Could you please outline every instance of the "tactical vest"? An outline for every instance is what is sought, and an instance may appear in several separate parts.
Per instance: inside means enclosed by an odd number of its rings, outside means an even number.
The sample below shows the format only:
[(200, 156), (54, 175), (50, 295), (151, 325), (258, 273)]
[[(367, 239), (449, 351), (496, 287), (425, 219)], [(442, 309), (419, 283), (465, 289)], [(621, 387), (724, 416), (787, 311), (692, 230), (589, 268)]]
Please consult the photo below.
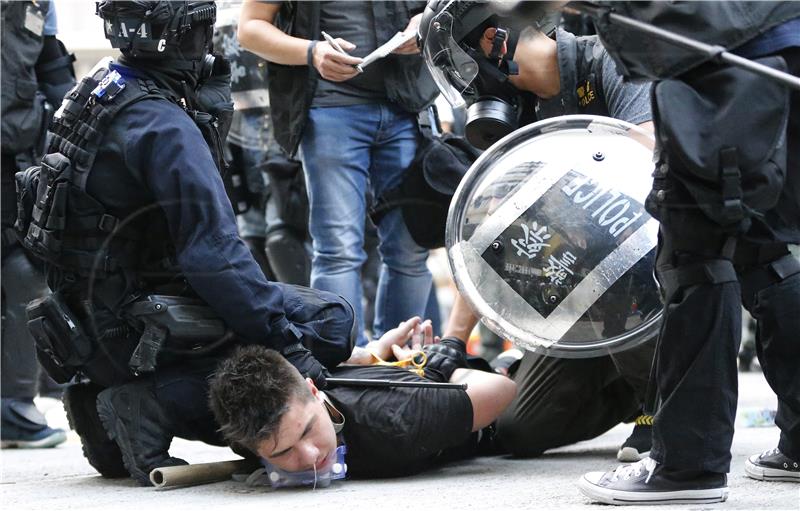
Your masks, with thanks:
[(44, 96), (38, 91), (35, 65), (42, 50), (44, 39), (44, 21), (50, 6), (48, 2), (33, 2), (3, 1), (0, 5), (2, 12), (2, 29), (0, 33), (2, 48), (2, 67), (0, 93), (2, 100), (2, 116), (0, 123), (2, 130), (2, 153), (15, 155), (32, 150), (46, 129), (44, 112)]
[(166, 98), (151, 80), (136, 78), (124, 78), (117, 72), (102, 68), (92, 75), (85, 77), (66, 97), (53, 122), (49, 146), (39, 168), (38, 183), (29, 177), (27, 186), (33, 203), (30, 214), (26, 211), (25, 183), (20, 186), (20, 210), (16, 227), (21, 236), (23, 245), (36, 256), (59, 269), (80, 279), (90, 276), (100, 278), (123, 269), (135, 269), (137, 255), (141, 250), (141, 229), (136, 229), (109, 213), (101, 202), (87, 193), (86, 186), (101, 142), (117, 114), (131, 104), (147, 99)]

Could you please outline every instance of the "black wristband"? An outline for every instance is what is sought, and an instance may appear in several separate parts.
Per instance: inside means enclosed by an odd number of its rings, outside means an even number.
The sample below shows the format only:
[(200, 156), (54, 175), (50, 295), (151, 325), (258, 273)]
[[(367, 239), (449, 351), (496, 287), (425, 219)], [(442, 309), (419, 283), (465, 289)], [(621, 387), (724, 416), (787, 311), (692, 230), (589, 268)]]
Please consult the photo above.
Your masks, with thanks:
[(317, 40), (311, 40), (309, 43), (307, 50), (307, 65), (313, 67), (313, 51), (318, 42)]

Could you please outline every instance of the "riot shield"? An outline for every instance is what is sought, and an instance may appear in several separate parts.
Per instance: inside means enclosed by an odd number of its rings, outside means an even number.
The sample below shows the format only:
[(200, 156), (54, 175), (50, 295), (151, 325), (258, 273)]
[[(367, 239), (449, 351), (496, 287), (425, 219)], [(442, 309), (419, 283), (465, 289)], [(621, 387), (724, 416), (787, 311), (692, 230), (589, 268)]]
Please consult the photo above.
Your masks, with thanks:
[(452, 273), (462, 295), (489, 328), (523, 348), (558, 357), (571, 358), (595, 357), (627, 349), (654, 338), (660, 325), (661, 300), (653, 269), (659, 224), (647, 214), (643, 205), (652, 181), (654, 138), (648, 133), (626, 122), (598, 116), (564, 116), (539, 122), (518, 130), (494, 144), (474, 163), (461, 183), (450, 206), (445, 239)]

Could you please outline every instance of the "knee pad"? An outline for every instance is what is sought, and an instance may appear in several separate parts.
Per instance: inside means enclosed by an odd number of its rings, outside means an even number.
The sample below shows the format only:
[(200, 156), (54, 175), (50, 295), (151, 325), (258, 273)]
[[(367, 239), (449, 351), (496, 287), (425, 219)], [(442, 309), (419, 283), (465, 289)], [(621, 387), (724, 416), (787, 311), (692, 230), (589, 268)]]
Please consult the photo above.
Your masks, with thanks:
[(261, 237), (248, 236), (242, 238), (245, 244), (248, 248), (265, 275), (270, 280), (275, 280), (274, 273), (267, 257), (265, 245), (265, 239)]
[(278, 281), (286, 283), (308, 286), (310, 279), (310, 258), (304, 242), (296, 236), (288, 229), (284, 228), (268, 233), (266, 240), (266, 253), (274, 273)]

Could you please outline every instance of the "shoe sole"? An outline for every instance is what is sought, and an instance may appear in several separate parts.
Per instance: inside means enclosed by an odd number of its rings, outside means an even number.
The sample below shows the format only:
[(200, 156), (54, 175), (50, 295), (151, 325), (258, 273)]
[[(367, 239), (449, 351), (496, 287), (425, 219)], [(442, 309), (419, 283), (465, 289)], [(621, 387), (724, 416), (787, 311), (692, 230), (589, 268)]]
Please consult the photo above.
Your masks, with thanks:
[(4, 440), (0, 441), (0, 448), (4, 449), (11, 448), (28, 449), (47, 448), (51, 448), (65, 442), (67, 438), (65, 432), (56, 432), (56, 433), (41, 439), (33, 441), (19, 440)]
[(128, 477), (129, 473), (123, 464), (122, 455), (116, 443), (110, 439), (100, 421), (96, 406), (96, 400), (98, 389), (87, 387), (80, 387), (76, 386), (65, 390), (63, 401), (67, 418), (71, 429), (77, 433), (81, 440), (82, 451), (89, 464), (105, 478), (115, 478)]
[(628, 463), (637, 462), (649, 456), (650, 451), (648, 451), (641, 453), (633, 447), (622, 447), (617, 454), (617, 460), (621, 462)]
[(683, 504), (707, 504), (727, 501), (729, 491), (728, 487), (698, 490), (687, 490), (664, 492), (634, 492), (605, 489), (589, 481), (585, 477), (581, 477), (578, 482), (578, 488), (586, 497), (598, 502), (614, 505)]
[(796, 472), (760, 466), (753, 463), (748, 459), (745, 463), (745, 472), (747, 476), (753, 479), (765, 481), (779, 481), (800, 483), (800, 472)]

